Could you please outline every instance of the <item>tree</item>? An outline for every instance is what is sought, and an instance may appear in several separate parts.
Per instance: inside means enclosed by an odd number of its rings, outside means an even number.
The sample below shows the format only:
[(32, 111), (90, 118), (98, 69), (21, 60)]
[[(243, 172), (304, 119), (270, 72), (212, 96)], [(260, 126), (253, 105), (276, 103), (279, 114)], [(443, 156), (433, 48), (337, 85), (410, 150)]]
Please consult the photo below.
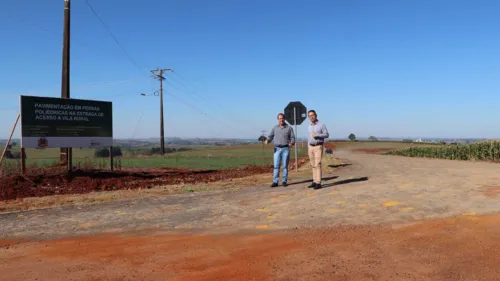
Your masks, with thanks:
[(371, 141), (379, 141), (377, 140), (379, 139), (374, 136), (370, 136), (369, 139)]
[[(96, 157), (102, 158), (107, 157), (109, 157), (109, 149), (107, 148), (99, 148), (101, 149), (96, 149), (94, 155)], [(120, 147), (113, 147), (113, 156), (118, 157), (124, 156), (123, 155)]]
[(356, 136), (352, 133), (347, 137), (352, 141), (355, 141), (356, 140)]

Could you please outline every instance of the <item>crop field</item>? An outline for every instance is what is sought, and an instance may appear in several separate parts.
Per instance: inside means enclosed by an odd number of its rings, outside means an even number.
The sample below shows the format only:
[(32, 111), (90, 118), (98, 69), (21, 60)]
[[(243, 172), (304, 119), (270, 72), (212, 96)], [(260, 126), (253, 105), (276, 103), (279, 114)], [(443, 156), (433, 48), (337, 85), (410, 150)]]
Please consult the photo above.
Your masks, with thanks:
[(435, 158), (455, 160), (468, 160), (491, 161), (498, 162), (500, 159), (500, 142), (494, 141), (490, 142), (485, 142), (469, 144), (463, 144), (432, 147), (414, 147), (385, 152), (386, 155), (395, 155), (411, 157), (418, 157)]
[[(163, 157), (159, 155), (132, 155), (138, 152), (145, 151), (149, 148), (121, 148), (123, 153), (123, 157), (115, 157), (115, 165), (119, 168), (155, 168), (166, 167), (198, 170), (203, 169), (223, 169), (250, 166), (263, 166), (272, 165), (273, 161), (273, 150), (272, 145), (264, 146), (257, 144), (250, 145), (230, 146), (191, 146), (185, 147), (191, 150), (179, 152), (168, 153)], [(57, 165), (59, 161), (59, 149), (26, 149), (26, 163), (27, 167), (45, 167)], [(73, 163), (76, 167), (85, 168), (94, 167), (99, 169), (103, 169), (110, 165), (108, 158), (99, 158), (94, 156), (95, 149), (82, 148), (82, 149), (77, 148), (73, 150)], [(16, 170), (19, 166), (19, 160), (9, 159), (4, 159), (3, 169)], [(299, 157), (307, 156), (307, 149), (303, 145), (299, 144), (298, 149)], [(13, 153), (20, 150), (13, 148)], [(293, 152), (291, 156), (291, 162), (294, 158)]]
[[(27, 170), (25, 175), (20, 174), (19, 160), (9, 159), (4, 162), (0, 179), (0, 186), (7, 187), (0, 189), (0, 200), (7, 200), (31, 197), (49, 196), (59, 194), (80, 194), (95, 191), (149, 188), (156, 186), (163, 186), (177, 184), (209, 182), (238, 178), (252, 175), (272, 172), (273, 156), (273, 145), (263, 146), (258, 144), (254, 145), (199, 147), (190, 147), (190, 150), (165, 154), (164, 158), (158, 155), (150, 156), (132, 156), (127, 153), (127, 148), (123, 149), (125, 156), (114, 158), (115, 171), (109, 171), (109, 158), (95, 158), (93, 149), (74, 149), (73, 165), (75, 169), (68, 174), (63, 167), (57, 165), (59, 149), (27, 150)], [(298, 148), (299, 158), (299, 166), (305, 163), (308, 149), (299, 144)], [(295, 165), (294, 154), (292, 151), (290, 162), (291, 169)]]
[(338, 149), (347, 149), (358, 152), (369, 153), (373, 153), (378, 154), (390, 151), (408, 148), (413, 147), (440, 147), (440, 144), (418, 143), (411, 143), (395, 141), (358, 141), (354, 142), (346, 141), (333, 141), (332, 144)]

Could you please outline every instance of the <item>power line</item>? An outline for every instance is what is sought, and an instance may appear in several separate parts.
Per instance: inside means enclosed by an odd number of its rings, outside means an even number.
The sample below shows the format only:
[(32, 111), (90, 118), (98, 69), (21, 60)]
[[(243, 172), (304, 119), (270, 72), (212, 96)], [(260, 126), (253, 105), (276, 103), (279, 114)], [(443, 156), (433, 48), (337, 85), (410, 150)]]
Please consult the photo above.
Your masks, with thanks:
[[(203, 95), (198, 92), (196, 87), (190, 83), (176, 72), (176, 73), (173, 74), (175, 75), (188, 84), (191, 85), (192, 89), (191, 91), (196, 95), (201, 98), (206, 100), (206, 101), (211, 103), (223, 110), (224, 110), (226, 114), (231, 115), (234, 119), (238, 119), (239, 120), (244, 122), (242, 123), (247, 123), (254, 129), (259, 130), (259, 128), (253, 125), (252, 122), (248, 122), (248, 120), (245, 120), (239, 116), (235, 114), (230, 110), (224, 106), (223, 106), (215, 100), (206, 95)], [(174, 80), (186, 89), (189, 90), (185, 85), (176, 80)]]
[(104, 22), (102, 19), (88, 0), (85, 0), (85, 2), (92, 12), (100, 22), (107, 31), (108, 33), (113, 39), (127, 57), (142, 74), (143, 70), (139, 65), (129, 54), (108, 27)]
[(221, 120), (219, 120), (205, 112), (185, 101), (181, 98), (175, 95), (170, 92), (165, 93), (170, 96), (187, 106), (208, 118), (218, 123), (225, 123), (226, 125), (231, 127), (241, 132), (248, 133), (250, 132), (245, 130), (244, 130), (240, 127), (229, 122)]
[[(110, 29), (105, 23), (88, 0), (85, 0), (85, 2), (92, 12), (100, 22), (123, 52), (136, 68), (142, 73), (143, 69), (139, 65), (130, 55), (125, 49)], [(166, 93), (170, 96), (176, 99), (187, 106), (216, 121), (219, 122), (211, 116), (204, 112), (200, 110), (196, 107), (170, 93)], [(209, 102), (216, 103), (209, 98), (200, 95), (195, 91), (198, 95)], [(184, 79), (180, 76), (176, 74), (179, 78), (189, 83)], [(235, 126), (235, 128), (241, 130), (239, 127)], [(180, 92), (182, 92), (181, 90), (176, 87)], [(168, 85), (173, 86), (172, 83)], [(226, 108), (225, 111), (229, 111)], [(187, 89), (189, 88), (183, 86)], [(221, 107), (219, 103), (220, 108)]]

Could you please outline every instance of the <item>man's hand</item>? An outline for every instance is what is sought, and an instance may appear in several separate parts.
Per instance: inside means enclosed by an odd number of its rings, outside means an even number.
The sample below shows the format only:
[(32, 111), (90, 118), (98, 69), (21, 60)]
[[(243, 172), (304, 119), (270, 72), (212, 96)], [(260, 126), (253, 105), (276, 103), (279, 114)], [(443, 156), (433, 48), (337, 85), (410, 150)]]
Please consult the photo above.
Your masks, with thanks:
[(265, 146), (266, 145), (268, 144), (268, 140), (266, 139), (264, 142)]
[(315, 139), (317, 135), (314, 131), (312, 134), (313, 139), (314, 137)]

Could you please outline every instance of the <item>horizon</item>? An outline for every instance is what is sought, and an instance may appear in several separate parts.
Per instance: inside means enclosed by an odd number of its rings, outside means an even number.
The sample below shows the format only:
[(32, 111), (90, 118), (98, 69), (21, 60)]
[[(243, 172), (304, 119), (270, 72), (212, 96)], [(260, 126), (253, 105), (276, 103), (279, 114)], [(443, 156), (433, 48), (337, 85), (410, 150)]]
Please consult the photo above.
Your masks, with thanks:
[[(316, 110), (320, 121), (326, 124), (332, 139), (346, 139), (351, 132), (358, 137), (429, 139), (500, 139), (500, 129), (496, 124), (496, 105), (500, 99), (495, 93), (500, 86), (500, 41), (494, 27), (500, 25), (500, 19), (496, 14), (500, 3), (495, 1), (476, 3), (458, 0), (451, 5), (444, 1), (420, 1), (416, 3), (358, 0), (345, 3), (322, 0), (311, 6), (303, 2), (269, 2), (260, 0), (249, 3), (222, 1), (208, 3), (201, 1), (168, 1), (156, 3), (154, 9), (147, 1), (122, 3), (90, 1), (98, 16), (82, 1), (73, 1), (71, 11), (71, 94), (72, 98), (113, 101), (114, 139), (141, 138), (156, 138), (159, 134), (159, 106), (157, 97), (148, 96), (158, 89), (160, 83), (150, 77), (149, 71), (158, 67), (174, 69), (165, 82), (165, 137), (245, 139), (257, 138), (263, 130), (269, 131), (276, 122), (276, 116), (290, 101), (301, 101), (307, 108)], [(19, 108), (19, 94), (60, 97), (62, 44), (63, 1), (42, 2), (33, 0), (6, 3), (0, 12), (0, 30), (6, 43), (0, 47), (0, 59), (5, 70), (0, 80), (0, 138), (7, 139)], [(295, 132), (299, 138), (307, 132), (308, 119)], [(26, 65), (32, 75), (26, 80)], [(14, 135), (20, 139), (19, 124)]]

